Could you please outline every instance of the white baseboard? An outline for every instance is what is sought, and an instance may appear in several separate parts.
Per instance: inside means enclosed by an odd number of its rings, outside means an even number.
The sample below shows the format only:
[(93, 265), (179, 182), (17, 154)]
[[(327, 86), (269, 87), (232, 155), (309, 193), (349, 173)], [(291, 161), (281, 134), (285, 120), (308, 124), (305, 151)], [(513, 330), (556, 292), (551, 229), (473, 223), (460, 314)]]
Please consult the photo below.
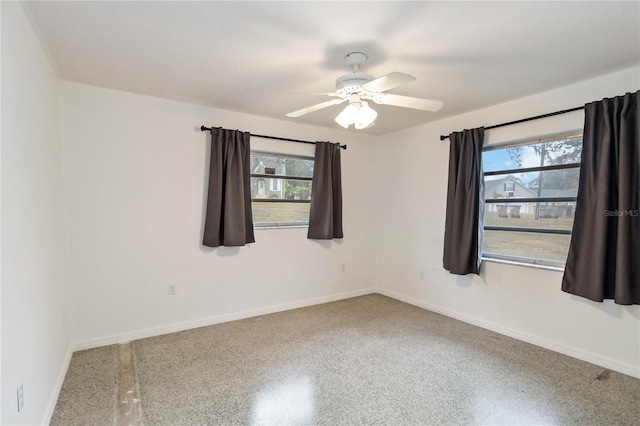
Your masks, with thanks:
[(41, 424), (45, 425), (49, 425), (55, 409), (62, 387), (65, 378), (68, 370), (73, 353), (72, 345), (69, 345), (66, 352), (62, 367), (60, 371), (57, 379), (55, 385), (44, 414)]
[(52, 414), (71, 358), (72, 352), (166, 334), (211, 325), (269, 314), (376, 293), (434, 312), (529, 343), (616, 371), (633, 377), (640, 378), (640, 371), (636, 366), (622, 362), (571, 346), (480, 319), (436, 306), (389, 290), (383, 289), (366, 288), (360, 290), (304, 300), (235, 313), (216, 316), (203, 319), (178, 323), (93, 339), (75, 342), (72, 346), (65, 360), (65, 368), (58, 380), (56, 393), (47, 411), (49, 418)]
[(634, 377), (640, 378), (640, 369), (633, 365), (622, 362), (571, 346), (507, 327), (446, 309), (441, 308), (407, 296), (388, 290), (378, 288), (376, 293), (446, 316), (523, 341), (529, 343), (600, 366)]
[(151, 337), (206, 326), (232, 321), (274, 313), (356, 297), (375, 293), (375, 288), (365, 288), (365, 289), (308, 299), (241, 312), (216, 316), (192, 321), (189, 321), (151, 328), (93, 339), (76, 342), (72, 346), (73, 351), (85, 350), (108, 345), (127, 342), (139, 339)]

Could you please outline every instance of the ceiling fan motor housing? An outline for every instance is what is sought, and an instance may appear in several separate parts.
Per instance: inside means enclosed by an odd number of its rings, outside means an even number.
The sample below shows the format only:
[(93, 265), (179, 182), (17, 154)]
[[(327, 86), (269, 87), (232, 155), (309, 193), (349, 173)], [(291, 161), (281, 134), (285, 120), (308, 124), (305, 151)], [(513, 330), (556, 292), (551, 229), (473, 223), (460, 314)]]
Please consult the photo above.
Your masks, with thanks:
[(340, 77), (336, 80), (336, 92), (341, 93), (347, 93), (356, 92), (361, 89), (361, 86), (375, 79), (370, 74), (355, 72), (353, 73), (347, 74)]
[(365, 63), (367, 59), (367, 55), (361, 52), (352, 52), (345, 56), (345, 61), (347, 65), (353, 69), (352, 73), (341, 76), (336, 81), (336, 92), (344, 96), (347, 96), (354, 93), (358, 93), (363, 90), (361, 86), (375, 79), (374, 77), (365, 73), (358, 72), (359, 67)]

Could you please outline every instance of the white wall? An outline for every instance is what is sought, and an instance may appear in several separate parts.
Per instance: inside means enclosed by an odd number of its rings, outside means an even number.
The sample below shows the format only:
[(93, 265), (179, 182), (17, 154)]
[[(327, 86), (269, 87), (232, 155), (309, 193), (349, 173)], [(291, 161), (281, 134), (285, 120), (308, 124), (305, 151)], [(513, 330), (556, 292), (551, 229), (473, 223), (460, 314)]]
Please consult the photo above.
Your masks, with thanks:
[[(73, 338), (76, 348), (88, 347), (308, 304), (372, 292), (374, 285), (373, 261), (375, 254), (373, 234), (375, 199), (375, 144), (366, 136), (161, 99), (66, 82), (61, 82), (62, 131), (64, 143), (64, 178), (69, 222), (70, 278), (73, 303)], [(209, 248), (201, 246), (210, 137), (198, 129), (202, 124), (249, 131), (253, 133), (309, 140), (328, 140), (348, 144), (348, 149), (342, 152), (345, 239), (332, 242), (311, 241), (306, 238), (306, 229), (256, 230), (256, 243), (240, 248)], [(314, 146), (252, 138), (252, 147), (313, 154)], [(167, 296), (169, 283), (177, 284), (177, 296)], [(346, 272), (341, 271), (341, 264), (346, 264)]]
[[(562, 273), (525, 267), (484, 262), (479, 276), (454, 276), (442, 268), (442, 251), (444, 231), (449, 143), (440, 141), (439, 135), (483, 125), (487, 126), (574, 107), (589, 102), (638, 90), (640, 86), (640, 69), (634, 68), (609, 75), (388, 135), (378, 139), (378, 183), (381, 191), (377, 209), (377, 259), (376, 285), (380, 292), (435, 311), (632, 375), (640, 376), (640, 306), (619, 306), (610, 301), (595, 303), (560, 291)], [(485, 143), (494, 143), (583, 128), (583, 111), (488, 131)], [(425, 280), (420, 280), (420, 270), (425, 272)]]
[[(1, 216), (2, 271), (1, 276), (2, 388), (1, 421), (3, 425), (48, 423), (70, 356), (70, 340), (66, 317), (68, 301), (65, 234), (64, 230), (61, 145), (59, 127), (57, 78), (34, 34), (19, 3), (1, 2), (2, 42), (2, 105)], [(22, 413), (17, 413), (16, 388), (23, 383), (25, 404)]]

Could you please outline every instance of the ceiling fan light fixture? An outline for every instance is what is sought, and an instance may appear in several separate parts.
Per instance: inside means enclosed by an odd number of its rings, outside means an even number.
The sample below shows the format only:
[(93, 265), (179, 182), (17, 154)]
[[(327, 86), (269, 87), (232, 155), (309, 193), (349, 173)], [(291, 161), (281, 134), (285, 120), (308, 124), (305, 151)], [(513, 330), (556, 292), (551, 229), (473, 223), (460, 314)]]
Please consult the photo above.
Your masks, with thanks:
[(338, 124), (346, 129), (352, 124), (355, 123), (356, 119), (360, 106), (359, 104), (355, 103), (351, 103), (334, 119)]
[(344, 59), (348, 66), (352, 68), (352, 72), (341, 76), (336, 81), (336, 89), (334, 93), (316, 93), (320, 95), (327, 95), (338, 99), (324, 102), (286, 114), (287, 117), (297, 118), (306, 114), (348, 101), (349, 105), (334, 119), (338, 124), (347, 130), (353, 123), (356, 130), (366, 129), (374, 126), (377, 112), (371, 108), (365, 100), (371, 101), (377, 104), (407, 108), (433, 112), (440, 110), (443, 105), (442, 101), (433, 100), (386, 93), (387, 91), (416, 80), (414, 76), (399, 72), (392, 72), (381, 77), (377, 78), (359, 71), (360, 67), (367, 61), (367, 55), (361, 52), (350, 52)]
[(354, 124), (357, 130), (364, 129), (373, 126), (378, 113), (370, 107), (366, 101), (361, 101), (358, 99), (353, 99), (350, 103), (335, 119), (338, 124), (346, 129), (351, 125)]
[(377, 112), (369, 106), (367, 102), (363, 101), (359, 110), (358, 110), (355, 122), (355, 128), (359, 130), (367, 128), (372, 126), (375, 122), (377, 116)]

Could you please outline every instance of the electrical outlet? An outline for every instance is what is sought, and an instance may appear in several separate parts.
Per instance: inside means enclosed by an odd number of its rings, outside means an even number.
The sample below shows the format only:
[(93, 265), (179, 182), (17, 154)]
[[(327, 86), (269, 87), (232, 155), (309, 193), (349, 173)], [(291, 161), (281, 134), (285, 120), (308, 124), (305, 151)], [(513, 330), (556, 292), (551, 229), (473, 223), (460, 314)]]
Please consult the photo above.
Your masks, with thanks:
[(346, 264), (342, 264), (341, 266), (341, 270), (342, 272), (346, 272)]
[(20, 384), (18, 388), (17, 389), (17, 404), (18, 412), (22, 412), (24, 405), (24, 397), (23, 384)]
[(422, 280), (424, 280), (425, 276), (425, 272), (424, 270), (420, 270), (419, 277)]
[(176, 295), (176, 284), (169, 284), (168, 287), (168, 295)]

